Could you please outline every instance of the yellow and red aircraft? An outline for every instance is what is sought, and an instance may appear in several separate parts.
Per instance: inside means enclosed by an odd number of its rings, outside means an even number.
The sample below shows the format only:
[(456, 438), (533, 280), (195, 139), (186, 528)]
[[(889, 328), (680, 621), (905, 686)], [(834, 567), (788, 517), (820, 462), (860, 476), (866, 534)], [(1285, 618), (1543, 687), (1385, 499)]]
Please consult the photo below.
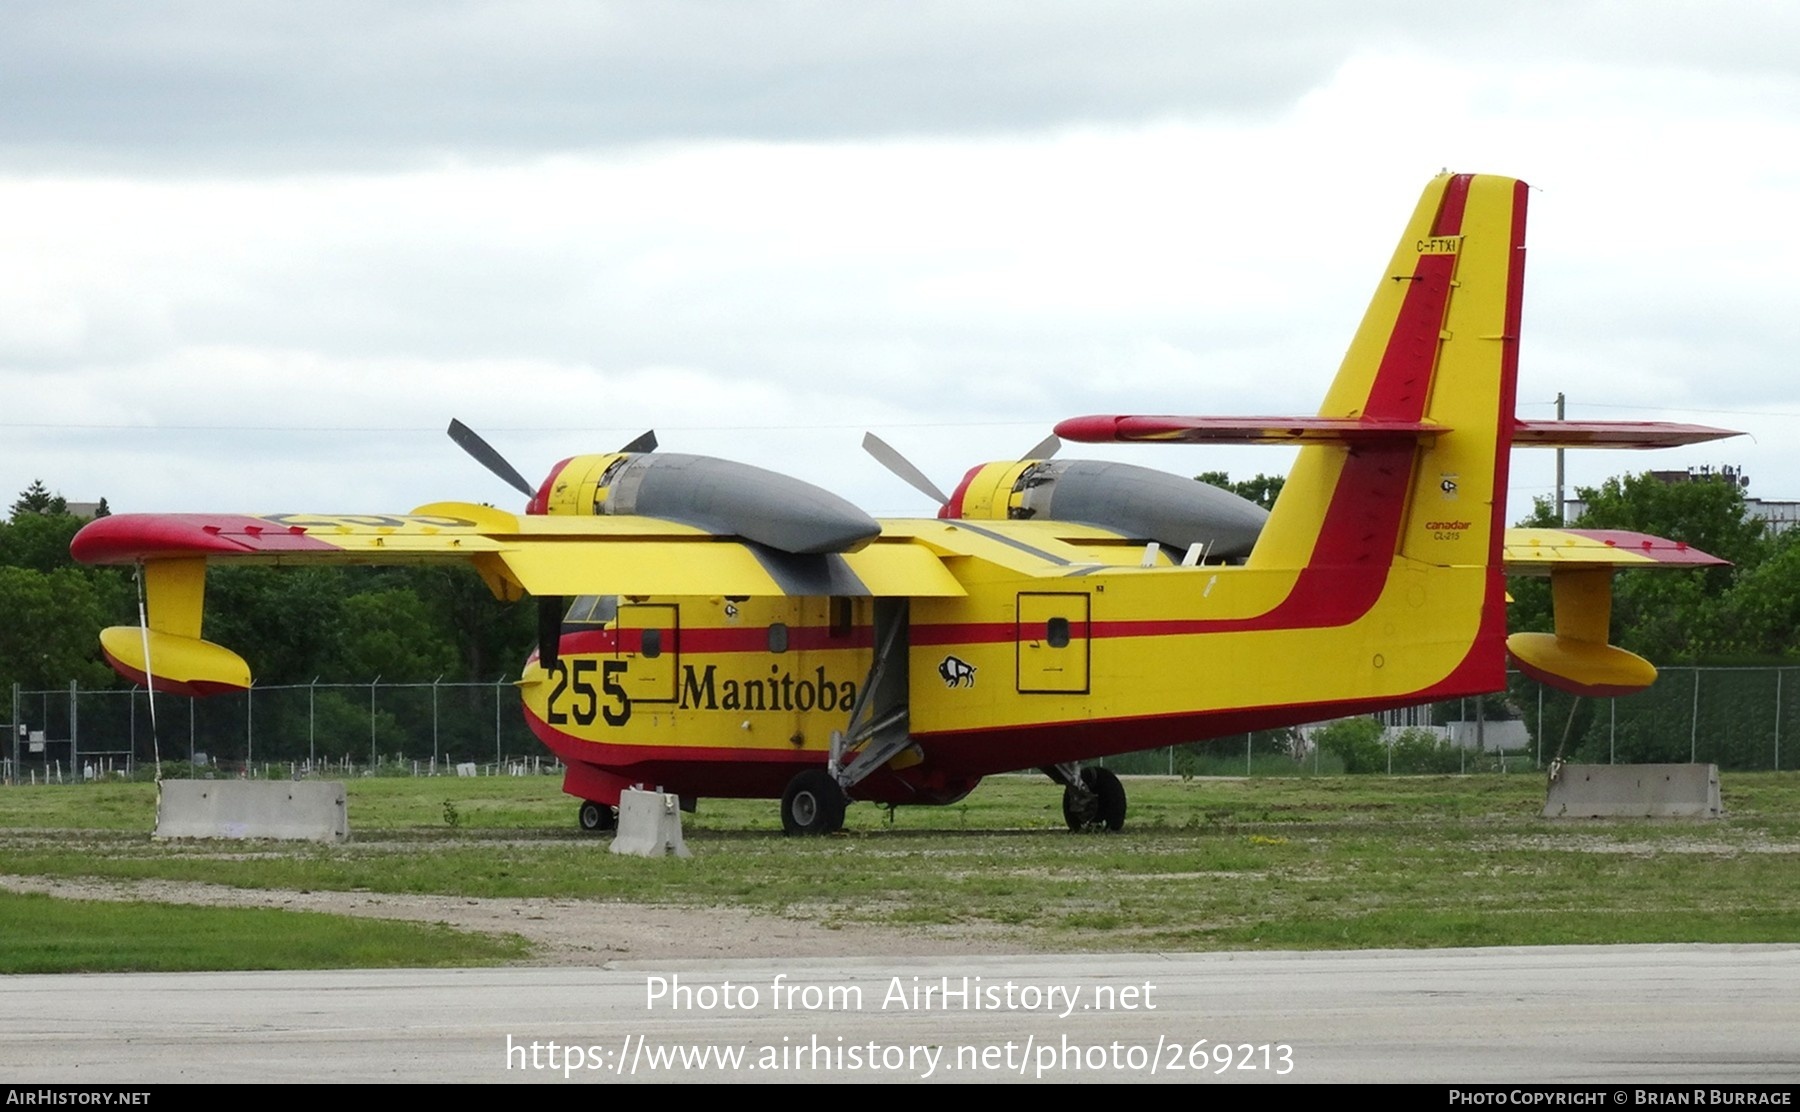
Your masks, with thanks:
[[(92, 522), (72, 545), (80, 561), (143, 565), (147, 621), (104, 631), (105, 653), (123, 675), (161, 690), (201, 694), (247, 687), (250, 669), (234, 652), (201, 639), (205, 569), (216, 558), (280, 564), (468, 561), (498, 597), (540, 599), (540, 642), (519, 683), (530, 727), (562, 761), (585, 828), (610, 827), (620, 790), (641, 783), (689, 797), (780, 797), (786, 830), (814, 834), (838, 829), (850, 798), (898, 805), (953, 803), (989, 774), (1038, 767), (1062, 785), (1069, 826), (1121, 827), (1127, 800), (1115, 775), (1078, 762), (1123, 752), (1503, 689), (1508, 651), (1530, 675), (1589, 695), (1639, 690), (1655, 677), (1651, 665), (1607, 643), (1611, 575), (1618, 567), (1693, 566), (1720, 562), (1679, 544), (1633, 534), (1503, 529), (1509, 451), (1515, 444), (1654, 447), (1731, 435), (1719, 429), (1647, 423), (1518, 422), (1513, 413), (1523, 275), (1526, 186), (1488, 175), (1441, 175), (1424, 190), (1317, 416), (1267, 418), (1088, 416), (1058, 426), (1064, 439), (1298, 444), (1299, 456), (1271, 512), (1195, 481), (1123, 464), (1034, 458), (971, 469), (935, 519), (876, 521), (834, 495), (789, 477), (716, 459), (655, 453), (649, 437), (618, 452), (565, 459), (535, 488), (460, 423), (452, 437), (531, 499), (523, 515), (475, 504), (433, 503), (403, 515), (120, 515)], [(1556, 633), (1505, 635), (1507, 569), (1552, 575)]]

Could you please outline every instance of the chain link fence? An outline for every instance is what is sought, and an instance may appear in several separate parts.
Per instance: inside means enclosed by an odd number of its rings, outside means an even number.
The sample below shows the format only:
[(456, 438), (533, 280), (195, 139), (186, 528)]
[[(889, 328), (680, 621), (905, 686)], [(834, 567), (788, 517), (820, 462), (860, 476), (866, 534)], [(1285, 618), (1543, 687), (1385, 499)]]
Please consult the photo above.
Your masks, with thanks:
[[(270, 775), (451, 772), (473, 763), (480, 772), (535, 770), (555, 763), (524, 724), (513, 684), (504, 678), (488, 683), (326, 683), (268, 686), (203, 699), (158, 695), (153, 709), (144, 689), (10, 689), (10, 716), (0, 766), (7, 780), (37, 782), (132, 774), (157, 757), (207, 769)], [(1650, 690), (1614, 699), (1577, 699), (1514, 673), (1505, 694), (1415, 707), (1383, 715), (1385, 758), (1367, 771), (1408, 772), (1520, 771), (1541, 768), (1554, 757), (1586, 763), (1713, 763), (1726, 770), (1778, 770), (1800, 766), (1800, 667), (1665, 667)], [(1346, 761), (1315, 739), (1316, 726), (1241, 735), (1110, 758), (1105, 763), (1116, 771), (1184, 775), (1284, 775), (1346, 772)]]
[[(1381, 715), (1383, 756), (1368, 771), (1402, 773), (1506, 772), (1541, 769), (1559, 755), (1564, 761), (1601, 764), (1712, 763), (1727, 771), (1780, 770), (1800, 767), (1800, 667), (1661, 667), (1657, 682), (1644, 692), (1619, 698), (1579, 699), (1513, 672), (1506, 692), (1491, 697), (1426, 704)], [(1107, 766), (1121, 772), (1187, 775), (1278, 775), (1342, 773), (1347, 762), (1327, 744), (1314, 744), (1319, 725), (1222, 738), (1106, 759)]]
[(198, 698), (158, 694), (153, 703), (144, 689), (83, 689), (74, 684), (56, 690), (11, 690), (11, 722), (3, 759), (6, 779), (51, 782), (131, 774), (156, 760), (185, 763), (196, 769), (287, 776), (319, 771), (340, 775), (369, 771), (431, 774), (473, 764), (480, 773), (549, 767), (555, 762), (526, 727), (513, 683), (503, 677), (491, 683), (316, 683), (301, 685), (257, 685), (241, 693)]

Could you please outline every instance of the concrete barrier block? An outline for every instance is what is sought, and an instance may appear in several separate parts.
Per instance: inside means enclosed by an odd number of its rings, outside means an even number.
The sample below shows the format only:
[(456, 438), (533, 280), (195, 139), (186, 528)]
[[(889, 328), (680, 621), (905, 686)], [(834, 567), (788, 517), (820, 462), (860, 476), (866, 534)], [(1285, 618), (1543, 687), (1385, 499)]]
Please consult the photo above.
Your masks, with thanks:
[(1552, 774), (1542, 815), (1547, 818), (1618, 817), (1662, 817), (1717, 818), (1723, 816), (1717, 765), (1704, 764), (1585, 765), (1565, 763)]
[(683, 841), (679, 796), (665, 793), (627, 789), (620, 794), (617, 834), (610, 847), (611, 853), (653, 857), (672, 855), (685, 858), (692, 856)]
[(164, 780), (159, 793), (156, 838), (237, 839), (255, 838), (344, 842), (349, 836), (345, 787), (342, 782), (302, 781)]

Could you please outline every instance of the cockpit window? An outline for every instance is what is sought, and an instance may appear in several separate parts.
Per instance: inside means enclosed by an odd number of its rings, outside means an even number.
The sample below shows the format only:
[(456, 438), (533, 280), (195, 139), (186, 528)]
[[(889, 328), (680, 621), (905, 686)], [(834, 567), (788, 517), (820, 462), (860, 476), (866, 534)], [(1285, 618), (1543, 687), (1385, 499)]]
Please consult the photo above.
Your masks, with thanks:
[(617, 615), (617, 595), (605, 595), (603, 596), (580, 596), (574, 599), (564, 616), (564, 624), (577, 626), (600, 625), (613, 621)]

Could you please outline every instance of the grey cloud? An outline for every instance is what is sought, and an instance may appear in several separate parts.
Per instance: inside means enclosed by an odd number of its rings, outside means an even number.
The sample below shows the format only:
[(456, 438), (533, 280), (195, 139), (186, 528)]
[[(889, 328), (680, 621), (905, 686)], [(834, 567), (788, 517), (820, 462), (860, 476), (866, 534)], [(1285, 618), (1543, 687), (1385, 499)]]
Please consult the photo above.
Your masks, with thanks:
[(0, 156), (15, 166), (152, 165), (165, 170), (264, 167), (271, 170), (408, 163), (449, 152), (480, 159), (673, 139), (830, 139), (851, 136), (980, 134), (1176, 117), (1267, 117), (1322, 83), (1356, 49), (1407, 40), (1473, 58), (1523, 51), (1608, 51), (1635, 61), (1684, 50), (1738, 65), (1789, 67), (1774, 44), (1791, 43), (1793, 18), (1765, 5), (1750, 19), (1712, 19), (1688, 28), (1681, 3), (1639, 5), (1628, 22), (1606, 3), (1442, 7), (1413, 0), (1247, 4), (1159, 0), (1109, 5), (1051, 0), (826, 3), (803, 0), (464, 3), (322, 0), (302, 4), (201, 1), (155, 4), (124, 0), (16, 0), (0, 9)]

